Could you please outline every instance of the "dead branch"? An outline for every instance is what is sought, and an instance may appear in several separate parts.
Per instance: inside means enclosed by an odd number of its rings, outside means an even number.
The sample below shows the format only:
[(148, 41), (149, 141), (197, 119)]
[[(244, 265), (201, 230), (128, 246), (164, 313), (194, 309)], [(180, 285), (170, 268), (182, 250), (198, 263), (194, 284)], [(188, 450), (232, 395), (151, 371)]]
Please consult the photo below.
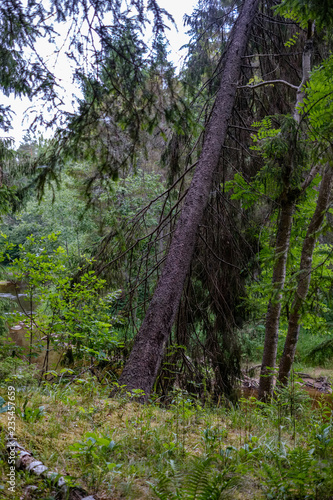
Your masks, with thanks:
[(284, 80), (268, 80), (270, 81), (266, 81), (260, 82), (256, 84), (253, 84), (241, 86), (236, 87), (239, 89), (244, 88), (252, 89), (267, 85), (282, 84), (287, 86), (295, 90), (299, 90), (299, 86), (294, 85)]

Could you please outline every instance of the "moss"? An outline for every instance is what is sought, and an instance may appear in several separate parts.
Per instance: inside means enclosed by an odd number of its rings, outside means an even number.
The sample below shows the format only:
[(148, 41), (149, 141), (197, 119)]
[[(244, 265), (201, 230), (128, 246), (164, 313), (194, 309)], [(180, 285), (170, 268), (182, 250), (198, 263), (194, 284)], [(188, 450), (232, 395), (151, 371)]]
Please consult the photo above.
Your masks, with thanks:
[[(177, 399), (167, 408), (153, 405), (143, 406), (125, 399), (111, 399), (107, 397), (108, 391), (96, 386), (94, 392), (90, 386), (77, 384), (64, 388), (48, 385), (47, 390), (41, 388), (29, 394), (29, 405), (33, 408), (43, 405), (45, 409), (45, 417), (33, 423), (25, 422), (21, 417), (16, 416), (16, 435), (19, 442), (52, 470), (70, 478), (99, 500), (118, 498), (149, 500), (155, 497), (148, 483), (156, 483), (160, 474), (170, 474), (170, 464), (174, 463), (185, 476), (193, 460), (211, 456), (215, 460), (213, 468), (217, 473), (227, 467), (230, 475), (238, 481), (225, 491), (224, 498), (247, 500), (265, 498), (261, 479), (264, 473), (260, 472), (263, 463), (271, 464), (272, 460), (266, 444), (273, 450), (278, 444), (280, 426), (284, 445), (292, 449), (294, 428), (286, 408), (282, 416), (276, 403), (263, 408), (254, 400), (241, 400), (238, 405), (227, 409), (223, 407), (204, 408), (198, 403), (185, 396)], [(319, 433), (323, 410), (304, 403), (302, 413), (297, 416), (297, 441), (306, 447), (316, 439), (308, 424), (312, 422), (314, 433)], [(17, 499), (24, 495), (24, 489), (29, 481), (38, 486), (34, 498), (45, 499), (51, 491), (48, 485), (18, 473)], [(3, 427), (1, 437), (3, 444), (8, 423), (7, 414), (1, 414), (0, 422)], [(0, 467), (3, 480), (9, 470), (4, 453)], [(17, 390), (16, 403), (18, 408), (22, 407), (25, 395)], [(113, 444), (109, 448), (102, 444), (104, 439)], [(256, 436), (257, 441), (253, 444), (251, 436)], [(0, 390), (1, 395), (5, 398), (7, 393)]]

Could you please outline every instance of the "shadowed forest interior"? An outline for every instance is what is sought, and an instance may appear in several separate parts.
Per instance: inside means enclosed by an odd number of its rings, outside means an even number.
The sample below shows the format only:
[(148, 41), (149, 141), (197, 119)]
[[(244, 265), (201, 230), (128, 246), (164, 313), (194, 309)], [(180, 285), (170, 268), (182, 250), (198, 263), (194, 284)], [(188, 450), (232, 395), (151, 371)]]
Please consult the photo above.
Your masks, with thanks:
[[(167, 26), (173, 23), (171, 15), (154, 2), (75, 1), (0, 0), (0, 87), (4, 97), (30, 98), (34, 120), (19, 146), (11, 136), (13, 108), (1, 103), (0, 174), (0, 430), (1, 498), (59, 500), (160, 499), (164, 500), (271, 499), (333, 499), (333, 266), (332, 199), (333, 171), (333, 6), (329, 0), (201, 0), (184, 18), (183, 29), (191, 36), (182, 65), (176, 67), (169, 57)], [(49, 44), (52, 55), (69, 61), (77, 94), (73, 96), (73, 111), (66, 108), (69, 91), (49, 59), (40, 54), (39, 43)]]

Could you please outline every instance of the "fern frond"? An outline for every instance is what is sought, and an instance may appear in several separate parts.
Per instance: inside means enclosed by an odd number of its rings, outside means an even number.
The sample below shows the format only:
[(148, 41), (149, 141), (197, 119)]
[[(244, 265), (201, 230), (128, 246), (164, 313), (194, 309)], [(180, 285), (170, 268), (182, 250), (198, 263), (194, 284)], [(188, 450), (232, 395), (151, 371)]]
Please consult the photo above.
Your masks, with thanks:
[(172, 483), (171, 479), (166, 473), (162, 472), (158, 475), (158, 481), (156, 485), (149, 483), (154, 492), (160, 500), (178, 500), (180, 497), (172, 491)]
[(209, 488), (209, 467), (212, 463), (212, 459), (210, 458), (205, 460), (197, 459), (193, 460), (192, 465), (192, 469), (188, 475), (184, 486), (184, 490), (187, 496), (188, 500), (203, 500), (207, 498), (205, 496), (203, 499), (202, 494)]

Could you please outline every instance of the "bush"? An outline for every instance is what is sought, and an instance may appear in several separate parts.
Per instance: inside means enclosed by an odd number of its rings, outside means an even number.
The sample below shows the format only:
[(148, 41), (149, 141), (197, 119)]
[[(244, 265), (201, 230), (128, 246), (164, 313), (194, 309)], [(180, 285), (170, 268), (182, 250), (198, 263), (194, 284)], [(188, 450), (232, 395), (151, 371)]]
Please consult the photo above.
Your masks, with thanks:
[(25, 361), (15, 357), (8, 357), (0, 361), (0, 386), (8, 388), (8, 385), (12, 385), (16, 387), (32, 387), (37, 386), (37, 379), (36, 377), (38, 370), (36, 366), (32, 364), (30, 365)]

